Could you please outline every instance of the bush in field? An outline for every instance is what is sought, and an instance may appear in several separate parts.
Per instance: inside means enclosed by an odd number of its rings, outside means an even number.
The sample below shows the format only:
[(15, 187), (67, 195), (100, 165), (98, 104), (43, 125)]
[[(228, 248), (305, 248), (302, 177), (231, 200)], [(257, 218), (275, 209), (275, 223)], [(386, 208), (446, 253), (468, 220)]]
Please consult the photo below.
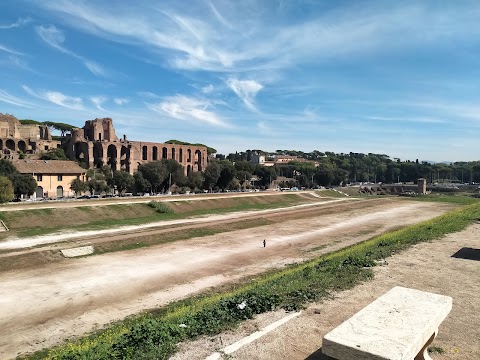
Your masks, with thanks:
[(156, 212), (161, 213), (170, 214), (168, 213), (173, 213), (173, 211), (169, 206), (164, 203), (156, 201), (150, 201), (148, 204), (151, 208), (155, 209)]

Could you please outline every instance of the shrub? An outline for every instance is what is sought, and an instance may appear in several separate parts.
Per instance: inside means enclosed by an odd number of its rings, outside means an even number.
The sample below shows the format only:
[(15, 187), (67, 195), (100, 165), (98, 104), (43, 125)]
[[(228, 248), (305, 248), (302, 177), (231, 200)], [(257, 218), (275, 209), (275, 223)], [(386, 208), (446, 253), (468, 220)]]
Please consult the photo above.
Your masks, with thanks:
[(156, 212), (161, 213), (170, 214), (168, 213), (173, 213), (173, 210), (166, 204), (162, 202), (156, 201), (151, 201), (147, 204), (152, 208), (155, 209)]

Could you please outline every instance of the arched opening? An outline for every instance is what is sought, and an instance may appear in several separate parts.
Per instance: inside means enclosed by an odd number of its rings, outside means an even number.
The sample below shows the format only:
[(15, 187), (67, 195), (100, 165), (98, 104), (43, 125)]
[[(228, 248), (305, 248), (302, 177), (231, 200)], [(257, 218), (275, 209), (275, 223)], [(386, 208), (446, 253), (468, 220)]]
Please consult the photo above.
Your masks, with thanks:
[(162, 150), (162, 159), (167, 159), (167, 157), (168, 151), (166, 147), (163, 147)]
[(20, 140), (17, 145), (19, 150), (23, 153), (26, 153), (26, 147), (27, 149), (26, 143), (22, 140)]
[(176, 160), (176, 155), (175, 157), (176, 153), (175, 148), (172, 148), (171, 151), (171, 158), (175, 160)]
[(57, 186), (56, 193), (56, 197), (59, 198), (64, 196), (63, 193), (63, 187), (61, 186)]
[(100, 168), (104, 165), (103, 156), (104, 151), (103, 147), (101, 143), (95, 142), (97, 143), (94, 143), (93, 151), (94, 161), (94, 165), (96, 168)]
[(192, 169), (191, 165), (187, 165), (187, 176), (191, 173), (191, 169)]
[(142, 149), (142, 160), (147, 160), (148, 156), (148, 151), (147, 146), (143, 146)]
[(41, 186), (37, 186), (36, 193), (35, 191), (35, 196), (38, 200), (39, 199), (44, 197), (43, 191), (43, 187)]
[(197, 165), (197, 169), (198, 171), (202, 171), (202, 155), (200, 150), (196, 150), (195, 153), (195, 164)]
[(152, 158), (154, 161), (158, 160), (158, 150), (157, 146), (153, 146), (152, 151)]
[(88, 144), (83, 142), (78, 142), (74, 144), (75, 158), (77, 159), (86, 166), (88, 167), (89, 165), (88, 146)]
[(125, 171), (130, 172), (130, 149), (125, 146), (122, 146), (121, 151), (120, 162), (121, 170)]
[(188, 149), (187, 152), (187, 162), (191, 162), (191, 149)]
[(117, 171), (117, 150), (116, 146), (112, 144), (113, 145), (109, 145), (107, 149), (107, 155), (108, 159), (107, 164), (110, 165), (110, 166), (113, 171)]
[(9, 139), (7, 140), (6, 141), (6, 148), (11, 150), (14, 151), (16, 150), (15, 143), (13, 140)]
[(3, 141), (4, 140), (0, 139), (0, 151), (3, 150)]
[(178, 160), (181, 164), (183, 161), (183, 150), (181, 147), (179, 150), (179, 158)]

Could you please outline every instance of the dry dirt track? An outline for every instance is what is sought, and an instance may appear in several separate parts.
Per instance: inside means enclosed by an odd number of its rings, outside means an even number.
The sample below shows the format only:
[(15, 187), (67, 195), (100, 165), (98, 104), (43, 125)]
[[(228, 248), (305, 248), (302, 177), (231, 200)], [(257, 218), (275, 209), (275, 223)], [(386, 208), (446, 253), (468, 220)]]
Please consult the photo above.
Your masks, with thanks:
[[(322, 336), (352, 316), (358, 311), (395, 286), (402, 286), (445, 295), (453, 297), (453, 306), (452, 310), (440, 327), (438, 336), (431, 345), (443, 350), (443, 354), (436, 353), (431, 355), (434, 360), (480, 360), (480, 222), (463, 231), (451, 234), (432, 242), (418, 244), (403, 252), (388, 258), (388, 264), (374, 268), (375, 278), (352, 289), (335, 294), (334, 298), (310, 306), (297, 317), (251, 343), (244, 346), (227, 357), (232, 360), (334, 360), (321, 354)], [(170, 360), (203, 360), (213, 353), (232, 344), (286, 316), (283, 310), (260, 315), (246, 322), (234, 331), (225, 332), (212, 338), (205, 337), (182, 345), (180, 351)], [(452, 257), (462, 248), (475, 249), (471, 252), (472, 258)]]
[[(452, 207), (447, 205), (416, 202), (398, 202), (330, 216), (288, 221), (284, 223), (231, 232), (139, 250), (75, 259), (32, 271), (15, 271), (0, 274), (0, 354), (6, 358), (12, 358), (18, 354), (42, 348), (60, 342), (65, 338), (78, 335), (109, 322), (196, 292), (243, 276), (260, 272), (268, 268), (299, 260), (362, 240), (385, 230), (421, 221), (439, 215)], [(267, 240), (267, 248), (262, 247), (262, 239)]]

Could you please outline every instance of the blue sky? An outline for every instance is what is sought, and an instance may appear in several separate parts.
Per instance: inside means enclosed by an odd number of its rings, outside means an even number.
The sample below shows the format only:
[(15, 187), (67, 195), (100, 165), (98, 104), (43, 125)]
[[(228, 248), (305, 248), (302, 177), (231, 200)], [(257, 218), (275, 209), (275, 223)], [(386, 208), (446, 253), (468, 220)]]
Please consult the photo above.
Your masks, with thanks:
[(21, 118), (64, 122), (81, 127), (88, 118), (112, 117), (119, 137), (126, 133), (129, 139), (161, 142), (171, 139), (205, 143), (223, 153), (252, 149), (272, 151), (283, 149), (381, 153), (404, 160), (463, 161), (479, 160), (478, 141), (480, 126), (480, 1), (428, 1), (214, 0), (157, 1), (73, 0), (2, 0), (0, 6), (0, 111)]

